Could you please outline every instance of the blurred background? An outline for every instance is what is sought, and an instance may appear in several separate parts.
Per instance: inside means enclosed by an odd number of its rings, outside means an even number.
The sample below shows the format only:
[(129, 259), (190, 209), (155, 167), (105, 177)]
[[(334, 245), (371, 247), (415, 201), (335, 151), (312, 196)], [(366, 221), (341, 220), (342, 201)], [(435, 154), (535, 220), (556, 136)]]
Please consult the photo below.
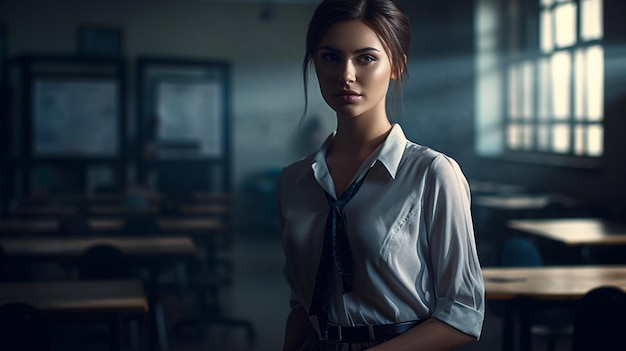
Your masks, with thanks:
[[(69, 215), (87, 222), (89, 232), (99, 231), (99, 220), (119, 220), (97, 234), (115, 238), (133, 217), (144, 216), (158, 222), (161, 231), (179, 237), (191, 233), (203, 268), (183, 262), (157, 271), (162, 281), (172, 272), (177, 281), (174, 293), (160, 286), (160, 299), (153, 299), (147, 275), (132, 275), (146, 282), (149, 311), (134, 338), (124, 330), (122, 346), (138, 349), (280, 349), (289, 293), (281, 275), (282, 258), (274, 202), (274, 182), (282, 167), (314, 151), (335, 126), (334, 115), (321, 98), (313, 74), (308, 84), (308, 109), (305, 117), (301, 64), (308, 21), (319, 0), (87, 0), (4, 0), (0, 2), (0, 192), (1, 233), (10, 267), (22, 269), (6, 281), (63, 281), (76, 276), (76, 267), (46, 259), (43, 265), (22, 253), (18, 264), (11, 260), (11, 247), (20, 238), (65, 236), (58, 224)], [(448, 154), (459, 162), (473, 189), (477, 245), (484, 266), (499, 266), (507, 220), (516, 218), (589, 217), (623, 222), (626, 210), (626, 141), (623, 131), (626, 126), (626, 30), (623, 20), (626, 3), (615, 0), (538, 0), (402, 1), (412, 25), (411, 51), (408, 62), (409, 78), (391, 117), (401, 124), (408, 139)], [(206, 315), (221, 315), (223, 307), (243, 323), (225, 324), (255, 335), (249, 345), (233, 335), (205, 335), (210, 328), (199, 327), (190, 332), (178, 323), (199, 303), (191, 298), (214, 292)], [(82, 348), (85, 344), (69, 326), (53, 335), (53, 344), (59, 349)], [(488, 350), (501, 347), (497, 315), (483, 341), (471, 347)], [(558, 262), (567, 255), (550, 244), (541, 247), (546, 262)], [(195, 221), (171, 228), (161, 220)], [(40, 220), (53, 225), (32, 230), (33, 222)], [(195, 278), (199, 270), (204, 276), (200, 284)], [(218, 230), (217, 240), (205, 240)]]

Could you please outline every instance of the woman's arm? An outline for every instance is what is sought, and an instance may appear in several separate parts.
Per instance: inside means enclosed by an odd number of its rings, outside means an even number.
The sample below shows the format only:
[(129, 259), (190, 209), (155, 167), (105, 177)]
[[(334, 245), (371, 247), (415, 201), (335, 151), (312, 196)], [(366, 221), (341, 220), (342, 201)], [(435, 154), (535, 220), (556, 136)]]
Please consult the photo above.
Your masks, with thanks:
[(453, 350), (462, 346), (477, 341), (474, 337), (466, 334), (434, 318), (430, 318), (400, 335), (388, 341), (367, 350), (370, 351), (407, 351), (411, 350), (428, 351), (448, 351)]
[(302, 307), (297, 307), (292, 309), (288, 316), (285, 331), (283, 351), (294, 351), (299, 349), (307, 338), (313, 333), (313, 328), (307, 315), (306, 310)]

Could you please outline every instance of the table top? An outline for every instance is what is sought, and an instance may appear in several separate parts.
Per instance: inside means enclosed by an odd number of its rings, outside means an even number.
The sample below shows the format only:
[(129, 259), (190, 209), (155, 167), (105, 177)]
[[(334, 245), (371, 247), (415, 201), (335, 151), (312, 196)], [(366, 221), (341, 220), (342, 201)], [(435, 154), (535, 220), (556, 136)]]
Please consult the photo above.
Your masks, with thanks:
[(560, 242), (568, 246), (593, 245), (626, 245), (626, 224), (617, 223), (595, 218), (566, 218), (562, 219), (510, 220), (507, 227)]
[(35, 216), (55, 216), (74, 215), (79, 212), (77, 206), (67, 206), (25, 206), (17, 208), (9, 208), (8, 211), (9, 215), (15, 215), (22, 216), (20, 215)]
[(551, 300), (579, 299), (586, 293), (596, 287), (607, 285), (617, 286), (626, 291), (626, 266), (543, 266), (545, 267), (521, 268), (483, 268), (482, 272), (485, 282), (486, 298), (493, 300), (509, 300), (519, 297), (531, 297), (536, 299)]
[(129, 314), (144, 313), (148, 311), (148, 304), (141, 280), (126, 280), (69, 281), (37, 282), (0, 283), (0, 304), (11, 302), (21, 302), (29, 304), (47, 313), (118, 313)]
[[(223, 231), (227, 229), (228, 225), (222, 221), (216, 219), (206, 218), (157, 218), (157, 222), (163, 231), (176, 232), (202, 232)], [(11, 233), (45, 233), (58, 232), (59, 221), (55, 219), (39, 219), (13, 218), (0, 220), (0, 232)], [(88, 221), (92, 230), (96, 232), (117, 232), (121, 231), (126, 220), (122, 218), (90, 218)]]
[(546, 195), (523, 195), (475, 195), (472, 200), (473, 205), (489, 208), (500, 210), (533, 210), (542, 209), (548, 206), (551, 202), (550, 196)]
[(145, 237), (90, 237), (70, 238), (66, 237), (60, 238), (56, 237), (36, 238), (0, 238), (0, 245), (3, 249), (7, 257), (12, 258), (23, 257), (27, 258), (48, 257), (71, 257), (79, 255), (92, 246), (103, 244), (115, 246), (128, 256), (155, 256), (159, 257), (172, 256), (191, 256), (197, 254), (197, 248), (192, 238), (185, 236), (147, 236)]

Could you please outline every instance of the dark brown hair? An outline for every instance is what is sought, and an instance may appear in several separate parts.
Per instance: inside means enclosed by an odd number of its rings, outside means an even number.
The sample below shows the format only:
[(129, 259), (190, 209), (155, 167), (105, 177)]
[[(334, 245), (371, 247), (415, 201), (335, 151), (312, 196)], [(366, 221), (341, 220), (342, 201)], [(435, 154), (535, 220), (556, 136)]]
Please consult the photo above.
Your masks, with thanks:
[(326, 33), (332, 25), (341, 22), (353, 20), (361, 20), (377, 34), (385, 47), (391, 60), (392, 75), (396, 77), (393, 89), (392, 102), (400, 95), (402, 84), (408, 75), (405, 59), (408, 55), (410, 46), (410, 30), (409, 21), (401, 6), (394, 0), (324, 0), (316, 9), (313, 16), (310, 20), (306, 40), (306, 49), (302, 67), (305, 97), (304, 115), (308, 107), (308, 70), (320, 43)]

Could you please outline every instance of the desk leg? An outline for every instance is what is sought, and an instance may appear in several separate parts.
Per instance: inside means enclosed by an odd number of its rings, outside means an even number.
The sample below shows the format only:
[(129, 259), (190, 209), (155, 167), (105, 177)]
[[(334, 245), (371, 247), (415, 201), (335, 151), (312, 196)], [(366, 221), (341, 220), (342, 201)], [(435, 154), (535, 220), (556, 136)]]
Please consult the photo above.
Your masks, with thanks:
[(148, 316), (148, 351), (167, 351), (168, 347), (163, 310), (159, 304), (158, 277), (159, 269), (156, 267), (151, 267), (149, 272), (148, 303), (149, 307)]
[(515, 301), (504, 301), (504, 309), (502, 329), (502, 351), (515, 351), (515, 335), (514, 330), (515, 326), (514, 321), (514, 317), (516, 310)]
[(519, 319), (520, 326), (519, 335), (521, 351), (532, 351), (532, 335), (531, 331), (532, 325), (532, 309), (533, 307), (530, 301), (523, 300), (519, 302)]
[(121, 325), (120, 316), (115, 315), (110, 318), (109, 324), (109, 349), (112, 351), (121, 351), (122, 347), (122, 340)]

